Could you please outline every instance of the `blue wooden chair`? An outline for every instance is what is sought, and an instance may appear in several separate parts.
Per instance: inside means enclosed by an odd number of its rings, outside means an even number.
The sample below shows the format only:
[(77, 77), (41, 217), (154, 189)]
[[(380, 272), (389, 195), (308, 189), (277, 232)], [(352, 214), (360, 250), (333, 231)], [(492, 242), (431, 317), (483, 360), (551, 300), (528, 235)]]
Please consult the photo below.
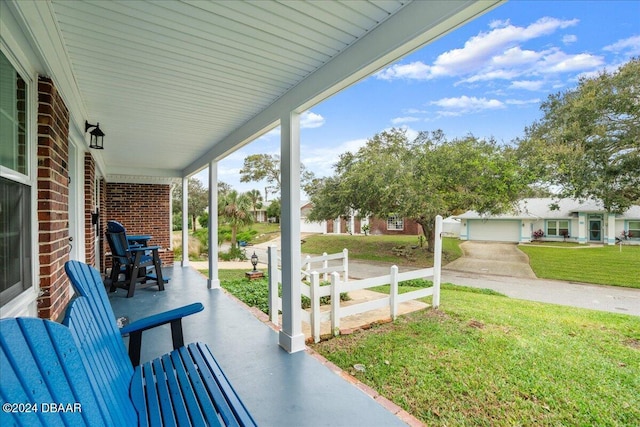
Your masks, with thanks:
[(200, 303), (195, 303), (137, 320), (123, 327), (118, 329), (115, 317), (99, 272), (87, 264), (77, 261), (67, 261), (65, 265), (65, 270), (76, 292), (83, 297), (87, 297), (92, 312), (96, 318), (100, 319), (98, 323), (103, 335), (108, 336), (115, 342), (122, 341), (122, 336), (129, 334), (129, 356), (133, 365), (139, 364), (143, 332), (161, 325), (170, 324), (172, 335), (173, 349), (179, 348), (184, 345), (182, 322), (183, 317), (202, 311), (205, 307)]
[[(0, 320), (0, 401), (3, 409), (0, 413), (0, 425), (5, 426), (84, 426), (136, 425), (133, 423), (121, 422), (103, 411), (89, 379), (75, 341), (67, 327), (54, 322), (35, 318), (11, 318)], [(80, 404), (80, 408), (72, 406), (69, 411), (51, 411), (51, 404)]]
[[(123, 225), (117, 221), (109, 220), (107, 224), (106, 238), (111, 251), (112, 267), (109, 282), (111, 286), (110, 291), (114, 291), (119, 287), (127, 290), (127, 297), (133, 297), (137, 283), (146, 283), (150, 280), (157, 284), (160, 291), (164, 291), (164, 285), (168, 280), (163, 277), (160, 258), (158, 253), (160, 246), (131, 245)], [(122, 274), (123, 280), (119, 279)]]
[(0, 319), (0, 391), (0, 425), (5, 426), (217, 426), (256, 426), (255, 422), (224, 374), (208, 347), (202, 343), (190, 344), (140, 366), (134, 366), (129, 362), (121, 338), (103, 334), (105, 330), (86, 297), (78, 297), (69, 305), (64, 325), (38, 318)]

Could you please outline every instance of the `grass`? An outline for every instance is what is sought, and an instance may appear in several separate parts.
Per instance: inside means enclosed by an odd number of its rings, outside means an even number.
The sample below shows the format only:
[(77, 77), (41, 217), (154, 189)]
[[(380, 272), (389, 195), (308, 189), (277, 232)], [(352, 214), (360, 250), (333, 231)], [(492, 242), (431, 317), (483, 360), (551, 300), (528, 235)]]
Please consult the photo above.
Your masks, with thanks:
[[(517, 425), (640, 425), (640, 318), (517, 300), (486, 294), (482, 291), (448, 285), (442, 289), (443, 309), (422, 311), (400, 317), (397, 321), (317, 344), (315, 350), (412, 414), (428, 425), (512, 426)], [(365, 373), (352, 369), (355, 364), (365, 365)]]
[[(301, 250), (308, 254), (321, 254), (325, 252), (330, 254), (340, 252), (345, 248), (349, 249), (349, 258), (368, 261), (393, 263), (404, 266), (423, 267), (431, 267), (433, 263), (433, 255), (429, 253), (425, 247), (420, 248), (419, 236), (387, 235), (314, 235), (306, 237)], [(458, 239), (443, 238), (443, 264), (454, 260), (462, 255)], [(393, 249), (402, 247), (406, 252), (406, 256), (400, 256), (395, 254)]]
[(522, 245), (518, 247), (529, 256), (531, 266), (537, 277), (552, 279), (636, 288), (640, 288), (640, 276), (637, 272), (640, 258), (640, 246), (615, 246), (582, 247), (573, 249), (560, 247), (544, 247), (528, 245)]

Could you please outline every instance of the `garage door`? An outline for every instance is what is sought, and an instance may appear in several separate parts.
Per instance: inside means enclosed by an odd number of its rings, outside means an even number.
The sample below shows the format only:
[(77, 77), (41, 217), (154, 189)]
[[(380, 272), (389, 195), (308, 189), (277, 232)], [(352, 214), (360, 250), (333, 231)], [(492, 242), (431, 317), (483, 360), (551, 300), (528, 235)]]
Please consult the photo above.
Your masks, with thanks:
[(469, 220), (468, 228), (469, 227), (468, 240), (493, 241), (514, 242), (518, 242), (520, 238), (520, 234), (521, 222), (518, 220), (491, 220), (487, 221), (477, 220)]

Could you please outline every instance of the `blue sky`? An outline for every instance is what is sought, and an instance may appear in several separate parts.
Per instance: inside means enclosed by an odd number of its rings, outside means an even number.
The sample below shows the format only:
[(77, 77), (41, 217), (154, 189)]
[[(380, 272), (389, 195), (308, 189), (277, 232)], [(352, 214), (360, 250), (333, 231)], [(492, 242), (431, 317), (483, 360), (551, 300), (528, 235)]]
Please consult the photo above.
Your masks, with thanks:
[[(316, 106), (301, 116), (301, 161), (318, 176), (332, 175), (332, 166), (342, 152), (356, 150), (375, 134), (391, 127), (404, 127), (411, 136), (422, 130), (442, 129), (450, 139), (470, 134), (480, 138), (493, 138), (505, 144), (522, 135), (525, 127), (541, 117), (539, 105), (550, 94), (575, 87), (579, 77), (593, 75), (605, 69), (611, 71), (635, 56), (640, 56), (640, 0), (612, 1), (536, 1), (512, 0), (410, 55)], [(258, 153), (280, 154), (279, 130), (275, 130), (219, 162), (218, 177), (238, 191), (260, 189), (263, 193), (266, 183), (239, 183), (239, 171), (247, 155)], [(206, 184), (208, 178), (205, 170), (196, 176)]]

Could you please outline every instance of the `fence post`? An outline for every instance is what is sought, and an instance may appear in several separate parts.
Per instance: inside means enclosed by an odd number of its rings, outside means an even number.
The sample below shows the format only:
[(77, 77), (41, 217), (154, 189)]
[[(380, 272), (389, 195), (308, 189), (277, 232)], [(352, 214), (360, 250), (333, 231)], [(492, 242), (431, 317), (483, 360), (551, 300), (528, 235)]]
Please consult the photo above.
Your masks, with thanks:
[[(326, 259), (324, 259), (323, 264), (323, 268), (325, 272), (324, 272), (323, 276), (323, 280), (326, 281), (328, 280), (328, 271), (327, 273), (328, 267), (328, 260)], [(328, 254), (326, 253), (328, 252), (324, 252), (322, 256), (326, 258)]]
[(349, 278), (348, 271), (348, 249), (344, 248), (343, 251), (343, 262), (344, 278), (343, 280), (345, 283), (349, 281), (348, 276)]
[(340, 319), (340, 292), (339, 288), (340, 284), (340, 274), (334, 271), (331, 275), (331, 333), (335, 336), (339, 335)]
[(310, 273), (311, 269), (311, 264), (308, 260), (312, 257), (309, 255), (307, 255), (303, 263), (303, 266), (307, 273), (307, 277)]
[(278, 268), (278, 263), (277, 246), (271, 244), (268, 248), (268, 266), (269, 286), (268, 299), (270, 320), (274, 325), (278, 325), (278, 316), (279, 312), (278, 305), (278, 283), (279, 279)]
[(440, 304), (441, 264), (442, 264), (442, 238), (443, 220), (442, 216), (438, 215), (437, 214), (435, 223), (434, 256), (434, 265), (433, 288), (432, 305), (434, 308), (438, 308)]
[(319, 343), (320, 339), (320, 296), (319, 298), (320, 282), (319, 273), (315, 271), (310, 273), (310, 289), (311, 311), (310, 318), (311, 316), (311, 323), (312, 335), (315, 343)]
[(396, 320), (398, 311), (398, 273), (399, 271), (397, 266), (393, 265), (390, 269), (390, 312), (392, 320)]

